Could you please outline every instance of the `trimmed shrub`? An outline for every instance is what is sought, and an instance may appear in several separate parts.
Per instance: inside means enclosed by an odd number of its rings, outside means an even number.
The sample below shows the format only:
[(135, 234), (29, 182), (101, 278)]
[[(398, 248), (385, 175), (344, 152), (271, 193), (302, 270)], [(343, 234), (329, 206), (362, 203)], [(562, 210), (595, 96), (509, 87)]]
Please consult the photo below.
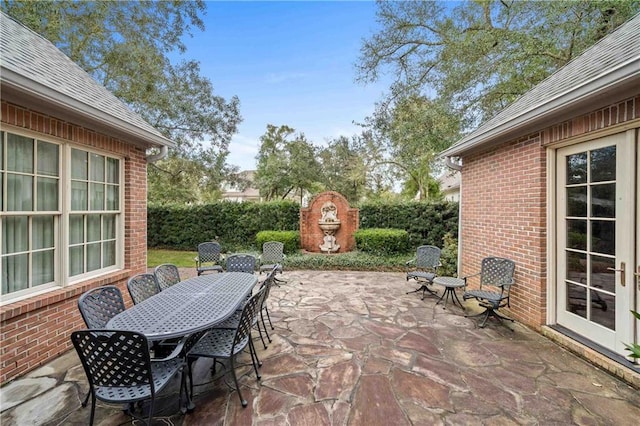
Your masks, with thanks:
[(277, 241), (284, 244), (284, 253), (293, 253), (300, 249), (300, 235), (299, 231), (272, 231), (261, 231), (256, 234), (256, 244), (259, 251), (261, 251), (264, 243), (271, 241)]
[(414, 249), (421, 245), (432, 245), (442, 248), (445, 234), (449, 233), (455, 236), (458, 234), (458, 203), (446, 201), (414, 201), (387, 203), (378, 201), (365, 203), (359, 206), (360, 229), (379, 228), (390, 228), (407, 230), (409, 237), (410, 247)]
[(382, 255), (398, 253), (405, 253), (410, 249), (409, 238), (407, 231), (400, 229), (386, 229), (374, 228), (372, 229), (359, 229), (354, 235), (357, 249), (363, 252)]

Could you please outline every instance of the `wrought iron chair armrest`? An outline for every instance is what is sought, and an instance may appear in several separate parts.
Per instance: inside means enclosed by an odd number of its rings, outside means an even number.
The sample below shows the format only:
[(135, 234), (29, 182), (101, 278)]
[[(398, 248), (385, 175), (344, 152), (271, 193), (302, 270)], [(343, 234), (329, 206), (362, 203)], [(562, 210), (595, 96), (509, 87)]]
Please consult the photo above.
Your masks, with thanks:
[(467, 282), (468, 278), (469, 278), (481, 275), (481, 272), (478, 272), (478, 273), (470, 275), (468, 275), (461, 278), (464, 280), (466, 286)]
[(415, 263), (417, 259), (416, 258), (412, 258), (414, 259), (411, 259), (405, 262), (406, 267), (407, 266), (410, 266), (410, 264)]

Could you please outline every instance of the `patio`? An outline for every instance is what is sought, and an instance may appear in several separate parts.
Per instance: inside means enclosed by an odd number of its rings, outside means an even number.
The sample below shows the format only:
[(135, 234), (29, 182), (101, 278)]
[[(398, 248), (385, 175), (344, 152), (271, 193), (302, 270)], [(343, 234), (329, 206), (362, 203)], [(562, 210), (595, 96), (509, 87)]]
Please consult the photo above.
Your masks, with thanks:
[[(449, 305), (445, 310), (431, 297), (421, 301), (418, 294), (404, 294), (413, 288), (402, 273), (360, 272), (288, 271), (282, 276), (289, 282), (272, 290), (268, 303), (275, 330), (270, 332), (273, 341), (265, 351), (258, 340), (255, 345), (263, 363), (260, 384), (247, 366), (241, 382), (249, 405), (243, 409), (236, 393), (229, 390), (221, 378), (211, 382), (211, 360), (198, 360), (195, 364), (195, 412), (184, 416), (177, 412), (177, 385), (160, 395), (155, 424), (198, 425), (302, 425), (519, 424), (635, 424), (640, 416), (640, 393), (623, 382), (570, 353), (538, 334), (518, 324), (497, 325), (492, 322), (484, 329), (477, 329), (475, 319), (466, 319), (460, 309)], [(73, 349), (51, 363), (2, 388), (2, 413), (0, 421), (3, 425), (46, 424), (82, 425), (88, 422), (90, 409), (79, 406), (87, 391), (86, 378)], [(119, 408), (98, 403), (95, 425), (129, 424), (130, 420)], [(195, 269), (181, 271), (183, 278), (195, 274)]]

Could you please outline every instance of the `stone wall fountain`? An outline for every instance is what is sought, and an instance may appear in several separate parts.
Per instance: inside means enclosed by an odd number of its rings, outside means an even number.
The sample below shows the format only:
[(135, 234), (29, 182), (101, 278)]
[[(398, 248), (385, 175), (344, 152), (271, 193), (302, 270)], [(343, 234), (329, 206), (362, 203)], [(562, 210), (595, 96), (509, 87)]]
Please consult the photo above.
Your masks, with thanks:
[(341, 246), (336, 241), (335, 234), (339, 229), (341, 225), (341, 221), (337, 217), (337, 208), (333, 202), (325, 202), (320, 210), (322, 215), (318, 222), (320, 229), (324, 232), (323, 243), (319, 245), (320, 251), (328, 253), (337, 252)]
[(320, 252), (328, 254), (345, 252), (353, 250), (355, 246), (354, 234), (359, 225), (359, 211), (355, 208), (350, 208), (347, 199), (337, 192), (330, 191), (319, 194), (310, 202), (309, 207), (300, 209), (300, 236), (302, 249), (309, 252)]

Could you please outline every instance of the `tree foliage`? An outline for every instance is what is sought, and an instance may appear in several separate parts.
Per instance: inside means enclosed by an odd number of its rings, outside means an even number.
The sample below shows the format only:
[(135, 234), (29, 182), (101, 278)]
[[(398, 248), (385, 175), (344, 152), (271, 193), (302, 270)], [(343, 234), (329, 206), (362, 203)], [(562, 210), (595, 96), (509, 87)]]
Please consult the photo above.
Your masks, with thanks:
[(389, 72), (395, 76), (395, 90), (425, 93), (435, 91), (437, 97), (450, 102), (473, 124), (490, 117), (628, 19), (640, 10), (640, 2), (635, 0), (559, 1), (476, 0), (457, 3), (431, 1), (401, 2), (378, 1), (377, 20), (383, 29), (363, 42), (357, 65), (358, 80), (365, 82), (377, 80), (381, 73)]
[[(215, 95), (211, 81), (202, 75), (197, 61), (170, 62), (172, 52), (184, 53), (186, 48), (182, 38), (191, 35), (194, 29), (205, 30), (201, 17), (205, 9), (204, 1), (78, 1), (72, 0), (46, 1), (23, 1), (3, 0), (1, 4), (3, 10), (52, 42), (87, 72), (176, 144), (176, 148), (167, 159), (149, 167), (149, 197), (150, 201), (181, 202), (197, 202), (215, 193), (223, 177), (235, 170), (226, 164), (229, 143), (241, 120), (237, 96), (227, 100)], [(169, 183), (176, 186), (170, 189), (165, 186)]]
[(425, 200), (439, 195), (438, 185), (433, 176), (441, 173), (437, 157), (438, 153), (452, 144), (459, 135), (460, 121), (447, 105), (437, 103), (420, 94), (412, 94), (398, 99), (390, 108), (384, 103), (378, 104), (374, 114), (366, 119), (366, 125), (373, 130), (382, 145), (386, 147), (386, 157), (378, 161), (395, 167), (403, 182), (403, 192), (410, 198)]
[(285, 125), (277, 127), (269, 123), (265, 134), (260, 137), (261, 145), (257, 158), (257, 169), (255, 179), (256, 186), (266, 201), (285, 198), (290, 195), (296, 195), (302, 198), (305, 194), (319, 192), (321, 169), (317, 157), (317, 148), (301, 133), (295, 133), (295, 129)]

